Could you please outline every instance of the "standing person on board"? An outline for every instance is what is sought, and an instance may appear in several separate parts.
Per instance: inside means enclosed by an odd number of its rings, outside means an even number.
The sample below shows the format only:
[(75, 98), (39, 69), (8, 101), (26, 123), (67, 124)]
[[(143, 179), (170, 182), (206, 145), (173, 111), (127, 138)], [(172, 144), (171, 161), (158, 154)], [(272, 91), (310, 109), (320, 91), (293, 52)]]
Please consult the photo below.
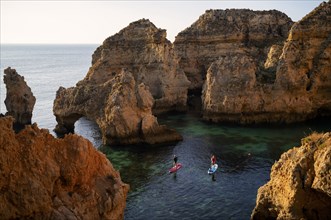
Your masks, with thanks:
[(212, 153), (211, 160), (211, 166), (213, 166), (216, 162), (216, 156), (213, 154)]
[(174, 163), (174, 167), (177, 166), (178, 157), (175, 155), (173, 157)]
[[(211, 169), (216, 163), (216, 156), (213, 154), (212, 153), (211, 160)], [(212, 176), (212, 180), (215, 181), (216, 181), (215, 176), (215, 172), (213, 172)]]

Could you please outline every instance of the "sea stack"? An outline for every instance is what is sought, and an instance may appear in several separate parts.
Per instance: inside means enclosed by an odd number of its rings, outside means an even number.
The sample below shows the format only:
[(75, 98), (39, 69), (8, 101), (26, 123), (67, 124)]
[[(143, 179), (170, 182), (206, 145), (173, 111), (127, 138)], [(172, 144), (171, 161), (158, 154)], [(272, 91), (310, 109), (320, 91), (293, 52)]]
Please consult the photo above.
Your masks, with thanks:
[(1, 166), (0, 185), (0, 219), (123, 219), (129, 186), (121, 181), (120, 174), (113, 167), (106, 156), (96, 150), (92, 143), (80, 136), (73, 134), (67, 135), (62, 139), (55, 138), (45, 129), (39, 129), (36, 124), (27, 126), (16, 135), (12, 127), (13, 117), (0, 117), (0, 162)]
[(6, 115), (11, 116), (15, 119), (15, 124), (22, 125), (31, 124), (32, 114), (36, 99), (32, 92), (30, 87), (27, 84), (24, 79), (24, 77), (18, 74), (15, 69), (11, 69), (11, 67), (4, 70), (4, 82), (6, 85), (7, 92), (6, 95), (5, 103), (7, 110)]

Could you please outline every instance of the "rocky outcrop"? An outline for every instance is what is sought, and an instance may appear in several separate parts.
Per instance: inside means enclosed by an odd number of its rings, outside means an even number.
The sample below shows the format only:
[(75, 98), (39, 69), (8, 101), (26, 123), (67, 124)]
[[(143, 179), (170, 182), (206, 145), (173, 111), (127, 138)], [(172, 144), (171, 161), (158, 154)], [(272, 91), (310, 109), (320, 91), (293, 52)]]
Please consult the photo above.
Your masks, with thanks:
[(91, 120), (95, 121), (100, 127), (104, 144), (118, 145), (147, 143), (152, 144), (182, 140), (182, 137), (175, 131), (159, 125), (156, 117), (152, 115), (152, 108), (154, 100), (147, 86), (142, 83), (138, 84), (135, 80), (132, 73), (123, 68), (121, 73), (117, 73), (115, 77), (103, 83), (93, 84), (85, 84), (81, 82), (74, 88), (67, 88), (69, 89), (60, 88), (57, 93), (53, 108), (54, 114), (58, 123), (56, 131), (62, 133), (73, 131), (75, 121), (82, 116), (85, 116)]
[(297, 23), (293, 25), (283, 49), (277, 69), (275, 87), (284, 90), (293, 98), (298, 96), (305, 101), (305, 105), (298, 105), (295, 103), (288, 103), (287, 108), (295, 108), (308, 114), (315, 115), (317, 111), (330, 115), (331, 105), (331, 22), (331, 2), (323, 3)]
[(120, 175), (104, 155), (97, 151), (89, 141), (77, 135), (68, 135), (61, 139), (54, 138), (47, 130), (38, 128), (36, 124), (27, 127), (16, 135), (12, 128), (13, 119), (9, 117), (0, 117), (0, 189), (0, 219), (123, 219), (127, 193), (129, 187), (121, 181)]
[[(162, 140), (180, 140), (179, 136), (172, 132), (166, 137), (164, 128), (160, 130), (155, 117), (149, 113), (150, 106), (154, 114), (174, 110), (182, 110), (186, 108), (186, 103), (201, 103), (193, 99), (186, 100), (189, 83), (185, 74), (191, 82), (188, 94), (195, 96), (202, 93), (202, 114), (204, 119), (217, 122), (226, 121), (245, 123), (275, 122), (286, 123), (306, 120), (319, 116), (331, 115), (330, 41), (331, 31), (330, 14), (330, 2), (321, 5), (289, 30), (293, 23), (286, 15), (278, 11), (224, 10), (209, 10), (190, 27), (178, 34), (174, 43), (174, 51), (171, 43), (165, 38), (166, 31), (157, 28), (148, 20), (143, 19), (132, 23), (118, 33), (106, 39), (102, 45), (96, 49), (92, 57), (92, 66), (84, 79), (77, 83), (76, 87), (65, 89), (60, 87), (54, 105), (54, 114), (58, 120), (57, 132), (66, 133), (74, 130), (74, 124), (82, 115), (97, 122), (103, 134), (104, 143), (124, 144), (141, 143), (156, 143), (156, 140), (148, 139), (146, 134), (162, 134)], [(128, 95), (133, 93), (135, 98), (123, 96), (131, 110), (130, 117), (120, 112), (119, 117), (134, 119), (132, 124), (114, 118), (115, 106), (122, 108), (122, 106), (111, 103), (116, 99), (108, 99), (116, 93), (113, 89), (123, 88), (114, 85), (116, 80), (120, 79), (123, 70), (132, 74), (136, 87), (141, 85), (150, 92), (154, 100), (152, 105), (141, 106), (136, 92), (122, 93)], [(146, 126), (147, 117), (150, 125)]]
[(259, 189), (257, 197), (256, 206), (253, 211), (251, 218), (252, 220), (267, 219), (330, 219), (331, 201), (331, 146), (331, 133), (319, 134), (315, 133), (303, 139), (302, 140), (302, 146), (297, 148), (292, 149), (282, 155), (279, 161), (272, 166), (270, 181)]
[(74, 131), (74, 124), (80, 117), (85, 116), (99, 125), (103, 138), (103, 144), (138, 144), (143, 143), (154, 144), (182, 140), (181, 136), (175, 131), (159, 125), (156, 118), (153, 114), (174, 110), (182, 110), (186, 109), (187, 91), (189, 83), (183, 71), (179, 69), (178, 65), (173, 57), (172, 45), (166, 38), (166, 31), (157, 28), (148, 20), (143, 19), (132, 23), (118, 33), (106, 39), (102, 45), (96, 49), (92, 57), (92, 66), (84, 79), (77, 83), (76, 87), (66, 89), (61, 87), (58, 91), (54, 103), (53, 111), (58, 124), (55, 130), (59, 133), (66, 133)]
[(6, 96), (5, 103), (7, 110), (6, 115), (12, 116), (15, 120), (15, 124), (23, 125), (27, 124), (31, 124), (32, 113), (36, 100), (30, 88), (25, 81), (23, 77), (18, 74), (15, 69), (8, 68), (4, 70), (4, 82), (6, 85), (7, 92)]
[[(204, 117), (210, 117), (216, 121), (236, 121), (238, 116), (243, 110), (246, 112), (251, 112), (255, 109), (260, 107), (263, 103), (257, 102), (259, 99), (259, 93), (255, 93), (253, 88), (257, 81), (255, 73), (257, 69), (257, 66), (250, 56), (242, 54), (227, 57), (229, 56), (220, 59), (212, 64), (208, 71), (206, 82), (203, 91), (203, 95)], [(215, 111), (221, 114), (214, 114)]]
[(225, 10), (208, 10), (194, 23), (190, 27), (179, 33), (176, 37), (174, 44), (175, 53), (179, 60), (180, 66), (184, 71), (191, 83), (190, 87), (190, 91), (201, 90), (203, 84), (205, 80), (207, 71), (213, 62), (224, 57), (240, 56), (245, 55), (251, 57), (251, 62), (254, 62), (261, 70), (264, 70), (264, 62), (271, 46), (285, 40), (292, 23), (291, 19), (283, 13), (275, 10), (269, 11), (254, 11), (246, 9), (229, 9)]
[(174, 58), (171, 42), (166, 39), (166, 31), (157, 27), (147, 19), (142, 19), (132, 23), (127, 27), (123, 29), (118, 33), (106, 39), (100, 47), (98, 47), (92, 57), (92, 66), (82, 83), (89, 84), (100, 84), (113, 78), (121, 72), (122, 68), (125, 68), (132, 73), (138, 84), (143, 83), (148, 87), (155, 101), (153, 108), (153, 113), (159, 113), (174, 110), (186, 110), (187, 90), (189, 83), (183, 71), (179, 68), (178, 64)]
[(214, 62), (208, 70), (202, 96), (203, 108), (203, 119), (217, 121), (228, 121), (244, 123), (276, 122), (287, 123), (306, 120), (319, 116), (329, 116), (331, 112), (331, 35), (331, 12), (331, 2), (322, 4), (292, 27), (282, 49), (280, 49), (282, 44), (278, 43), (271, 46), (268, 55), (260, 64), (256, 62), (252, 53), (227, 55)]

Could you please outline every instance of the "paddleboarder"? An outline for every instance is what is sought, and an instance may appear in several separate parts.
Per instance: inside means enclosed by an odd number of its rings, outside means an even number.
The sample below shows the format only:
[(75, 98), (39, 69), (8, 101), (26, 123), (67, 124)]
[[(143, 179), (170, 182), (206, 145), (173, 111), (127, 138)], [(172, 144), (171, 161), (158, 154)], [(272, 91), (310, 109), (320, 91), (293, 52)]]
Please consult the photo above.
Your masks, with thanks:
[(174, 166), (177, 166), (178, 157), (175, 155), (173, 155)]
[[(216, 164), (216, 156), (213, 154), (212, 153), (211, 160), (211, 167)], [(215, 177), (215, 173), (213, 173), (212, 176), (212, 180), (215, 181), (216, 181)]]
[(216, 156), (213, 154), (212, 153), (211, 160), (211, 166), (215, 164), (216, 162)]
[[(173, 158), (173, 162), (174, 160), (173, 165), (174, 168), (175, 166), (177, 170), (177, 164), (178, 158), (174, 153)], [(174, 178), (176, 178), (177, 171), (176, 169), (173, 173)]]

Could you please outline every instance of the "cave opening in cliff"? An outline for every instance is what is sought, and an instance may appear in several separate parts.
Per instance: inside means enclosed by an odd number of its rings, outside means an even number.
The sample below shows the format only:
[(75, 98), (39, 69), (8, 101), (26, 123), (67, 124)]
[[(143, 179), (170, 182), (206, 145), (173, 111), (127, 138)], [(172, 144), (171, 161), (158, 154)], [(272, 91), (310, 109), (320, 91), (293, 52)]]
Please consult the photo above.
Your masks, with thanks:
[(95, 121), (91, 120), (84, 116), (81, 116), (75, 123), (75, 133), (81, 135), (91, 141), (96, 148), (100, 147), (102, 144), (102, 134), (100, 129), (98, 125)]
[(201, 96), (202, 94), (202, 89), (200, 88), (196, 88), (194, 89), (190, 89), (188, 90), (187, 101), (188, 110), (191, 112), (201, 112), (202, 104)]
[(256, 73), (256, 78), (257, 82), (261, 83), (262, 84), (274, 84), (274, 83), (276, 79), (276, 70), (272, 68), (266, 68), (260, 67), (258, 71)]

